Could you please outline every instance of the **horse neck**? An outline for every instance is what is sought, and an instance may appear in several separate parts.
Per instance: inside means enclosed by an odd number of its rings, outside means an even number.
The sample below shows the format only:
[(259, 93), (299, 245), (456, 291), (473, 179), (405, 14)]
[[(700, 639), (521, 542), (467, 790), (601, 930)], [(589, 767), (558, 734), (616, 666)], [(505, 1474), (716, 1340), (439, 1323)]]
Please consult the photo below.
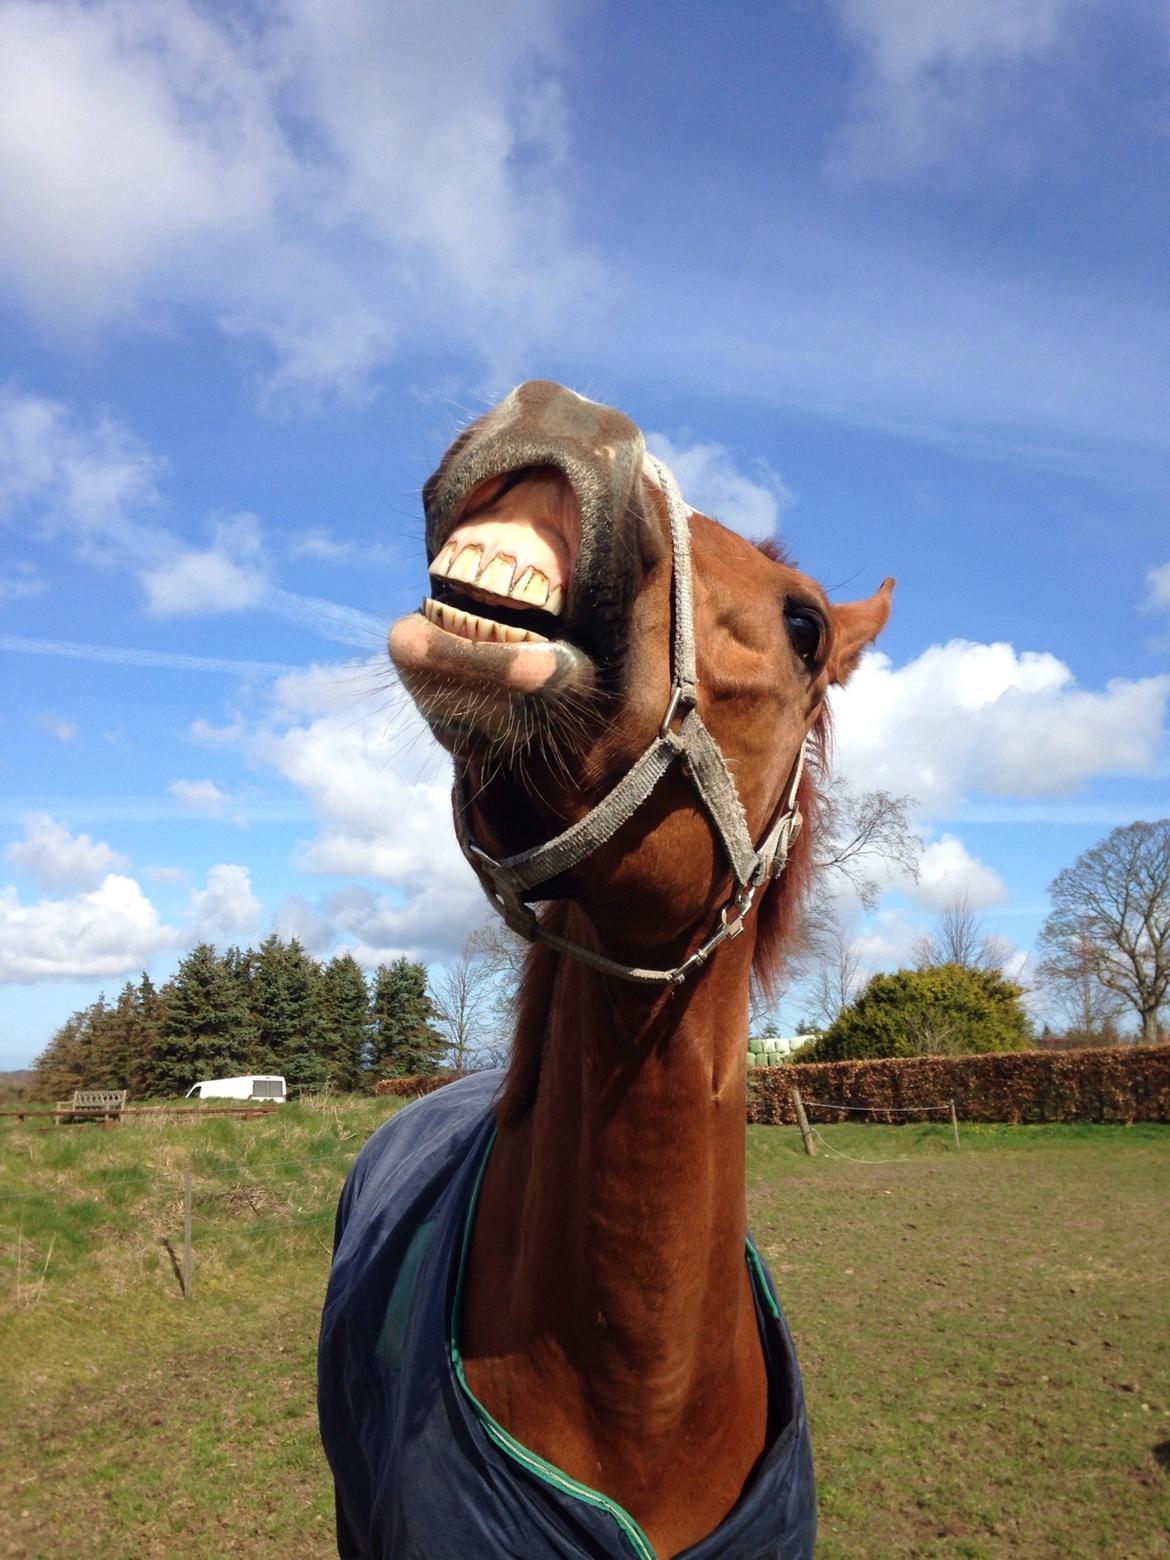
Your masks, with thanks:
[[(573, 1401), (578, 1421), (595, 1426), (599, 1442), (651, 1448), (683, 1434), (702, 1436), (722, 1422), (749, 1372), (757, 1411), (765, 1389), (745, 1254), (745, 1041), (752, 938), (746, 936), (723, 947), (710, 965), (679, 992), (652, 991), (599, 975), (576, 962), (545, 953), (548, 988), (538, 1083), (532, 1107), (520, 1122), (502, 1122), (483, 1187), (471, 1256), (467, 1333), (485, 1391), (508, 1402), (514, 1421), (536, 1408), (517, 1400), (538, 1390)], [(547, 1444), (560, 1455), (554, 1426)]]

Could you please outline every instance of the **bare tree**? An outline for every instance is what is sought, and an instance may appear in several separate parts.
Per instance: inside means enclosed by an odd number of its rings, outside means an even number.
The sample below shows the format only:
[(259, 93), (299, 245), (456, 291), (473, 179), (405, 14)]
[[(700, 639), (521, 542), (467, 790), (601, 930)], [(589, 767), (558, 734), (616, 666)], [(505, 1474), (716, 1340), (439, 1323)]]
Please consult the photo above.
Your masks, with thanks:
[(460, 1072), (470, 1070), (485, 1044), (490, 1047), (492, 1038), (489, 1016), (493, 991), (482, 962), (470, 945), (466, 943), (459, 956), (431, 978), (431, 990), (434, 1007), (433, 1021), (446, 1043), (449, 1066)]
[(914, 799), (880, 790), (854, 792), (840, 779), (834, 779), (826, 788), (822, 798), (814, 859), (818, 881), (828, 889), (847, 881), (866, 908), (872, 908), (881, 894), (882, 880), (891, 869), (917, 879), (921, 843), (910, 827), (908, 815)]
[(1067, 937), (1050, 939), (1042, 932), (1038, 946), (1041, 956), (1036, 972), (1041, 984), (1064, 1013), (1071, 1033), (1083, 1042), (1105, 1042), (1116, 1036), (1116, 1023), (1126, 1007), (1124, 998), (1102, 984), (1099, 978), (1097, 950), (1087, 924), (1069, 930)]
[(854, 1001), (864, 983), (859, 943), (848, 935), (838, 921), (819, 943), (818, 957), (809, 997), (814, 1015), (825, 1029), (831, 1026), (842, 1011)]
[(1053, 908), (1039, 936), (1046, 961), (1073, 961), (1078, 952), (1089, 961), (1095, 980), (1134, 1009), (1140, 1019), (1143, 1044), (1158, 1040), (1159, 1013), (1170, 997), (1170, 819), (1121, 826), (1062, 871), (1050, 886)]
[(459, 956), (431, 978), (431, 989), (435, 1009), (433, 1021), (446, 1041), (450, 1066), (460, 1071), (506, 1063), (515, 1019), (516, 999), (528, 944), (500, 921), (490, 920), (470, 933)]
[(955, 964), (968, 968), (1002, 972), (1012, 953), (1011, 945), (996, 933), (989, 933), (971, 907), (966, 892), (951, 899), (940, 912), (934, 932), (921, 937), (915, 945), (914, 958), (916, 967), (922, 969), (941, 964)]

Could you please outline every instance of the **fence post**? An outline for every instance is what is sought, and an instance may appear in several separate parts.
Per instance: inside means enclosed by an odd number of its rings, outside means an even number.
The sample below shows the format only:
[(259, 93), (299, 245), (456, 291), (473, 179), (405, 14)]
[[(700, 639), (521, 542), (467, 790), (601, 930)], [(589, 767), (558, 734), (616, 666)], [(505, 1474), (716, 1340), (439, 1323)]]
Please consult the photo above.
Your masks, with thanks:
[(959, 1132), (955, 1104), (953, 1097), (949, 1103), (950, 1113), (950, 1117), (952, 1125), (956, 1150), (960, 1149)]
[(192, 1171), (188, 1167), (184, 1172), (184, 1220), (183, 1243), (182, 1288), (185, 1301), (190, 1298), (191, 1290), (192, 1244)]
[(816, 1146), (806, 1114), (799, 1089), (794, 1086), (791, 1091), (798, 1124), (806, 1153), (811, 1157), (816, 1155)]

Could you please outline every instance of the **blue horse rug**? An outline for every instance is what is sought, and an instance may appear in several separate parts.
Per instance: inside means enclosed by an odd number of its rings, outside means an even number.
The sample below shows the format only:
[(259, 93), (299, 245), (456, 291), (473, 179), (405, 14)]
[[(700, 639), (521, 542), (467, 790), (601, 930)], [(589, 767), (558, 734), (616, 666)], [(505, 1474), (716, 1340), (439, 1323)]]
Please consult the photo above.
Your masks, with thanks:
[[(320, 1334), (318, 1401), (322, 1438), (335, 1480), (339, 1556), (346, 1560), (657, 1560), (654, 1550), (632, 1517), (606, 1495), (578, 1483), (513, 1439), (472, 1395), (463, 1372), (458, 1333), (461, 1283), (480, 1181), (495, 1136), (491, 1105), (503, 1078), (499, 1072), (471, 1075), (407, 1107), (380, 1127), (360, 1153), (343, 1190), (337, 1217), (333, 1263)], [(713, 1533), (685, 1551), (686, 1560), (811, 1560), (816, 1531), (816, 1502), (808, 1428), (796, 1354), (770, 1278), (750, 1241), (746, 1253), (780, 1429), (734, 1509)]]

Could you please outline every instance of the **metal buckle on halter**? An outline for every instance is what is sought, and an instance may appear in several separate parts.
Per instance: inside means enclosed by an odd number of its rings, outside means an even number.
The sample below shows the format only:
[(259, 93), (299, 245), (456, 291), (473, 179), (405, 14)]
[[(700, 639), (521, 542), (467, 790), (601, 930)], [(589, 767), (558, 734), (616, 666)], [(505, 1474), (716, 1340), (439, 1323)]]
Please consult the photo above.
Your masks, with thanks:
[(488, 893), (498, 912), (508, 927), (529, 941), (533, 941), (538, 922), (536, 914), (531, 905), (522, 899), (514, 884), (501, 872), (499, 864), (472, 840), (467, 840), (467, 853), (475, 859), (488, 881)]
[(693, 708), (695, 703), (694, 691), (686, 689), (682, 683), (676, 681), (672, 684), (669, 702), (659, 729), (659, 738), (664, 739), (670, 735), (673, 722), (678, 712), (680, 704), (685, 702), (689, 708)]

